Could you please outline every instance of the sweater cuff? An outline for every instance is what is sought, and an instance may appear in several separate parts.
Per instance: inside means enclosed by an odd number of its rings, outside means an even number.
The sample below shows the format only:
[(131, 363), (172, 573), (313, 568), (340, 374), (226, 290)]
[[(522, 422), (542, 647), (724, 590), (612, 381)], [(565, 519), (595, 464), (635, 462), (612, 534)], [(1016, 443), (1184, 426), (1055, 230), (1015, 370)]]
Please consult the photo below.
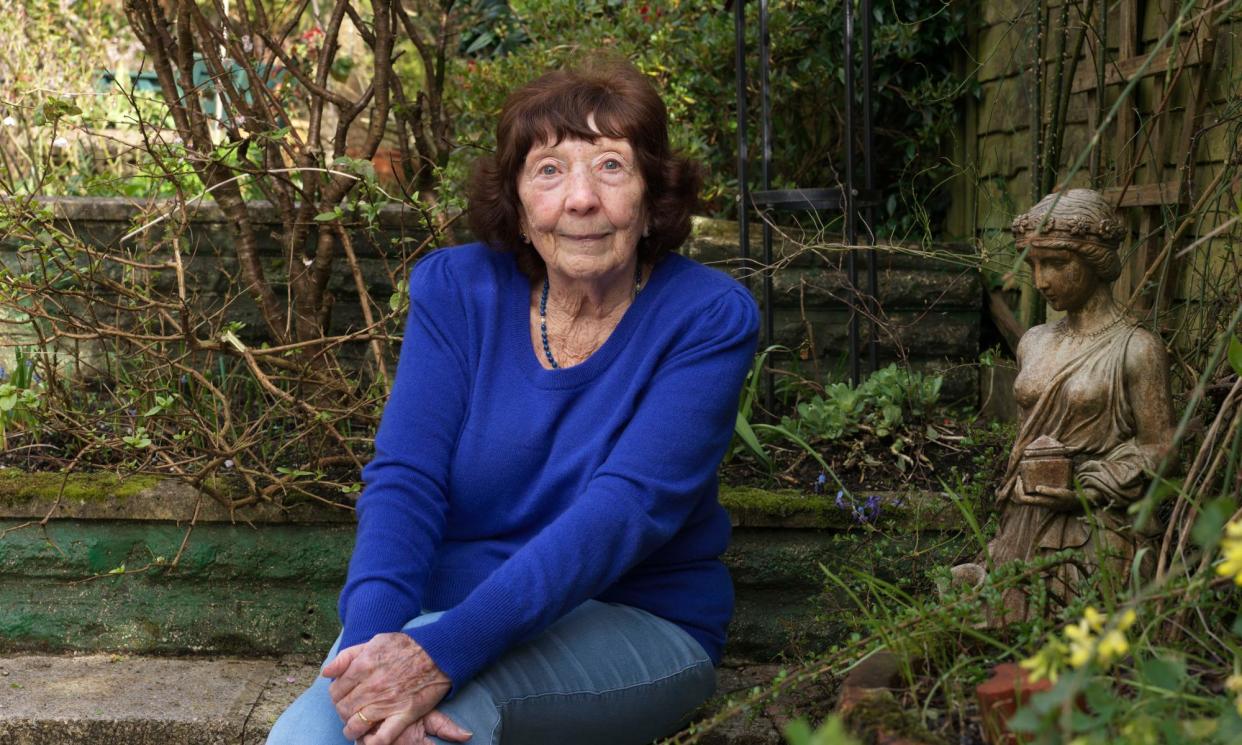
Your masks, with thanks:
[(404, 597), (392, 591), (391, 587), (382, 582), (366, 582), (350, 589), (348, 597), (348, 611), (342, 619), (343, 626), (340, 650), (367, 642), (377, 634), (400, 631), (405, 624), (418, 614), (417, 608), (411, 612)]
[(479, 598), (479, 590), (462, 604), (446, 612), (436, 622), (404, 630), (452, 681), (449, 698), (520, 640), (512, 638), (515, 619), (503, 611), (512, 607), (504, 597)]

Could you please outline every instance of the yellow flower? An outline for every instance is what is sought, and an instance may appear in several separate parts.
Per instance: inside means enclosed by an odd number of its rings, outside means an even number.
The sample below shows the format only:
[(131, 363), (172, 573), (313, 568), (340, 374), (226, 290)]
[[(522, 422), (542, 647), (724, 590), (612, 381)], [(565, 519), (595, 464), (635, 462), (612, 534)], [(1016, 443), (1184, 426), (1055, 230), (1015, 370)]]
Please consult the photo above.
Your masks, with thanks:
[(1074, 625), (1067, 626), (1064, 633), (1069, 642), (1069, 664), (1075, 668), (1081, 668), (1088, 664), (1094, 656), (1095, 641), (1090, 629), (1088, 620), (1084, 618)]
[(1236, 695), (1235, 706), (1240, 717), (1242, 717), (1242, 675), (1235, 674), (1226, 679), (1225, 686), (1226, 690)]
[(1058, 640), (1053, 639), (1032, 657), (1021, 661), (1019, 665), (1030, 672), (1030, 680), (1035, 681), (1047, 679), (1054, 684), (1057, 680), (1060, 670), (1064, 663), (1067, 650), (1064, 644)]
[(1097, 647), (1099, 659), (1102, 665), (1107, 666), (1127, 653), (1129, 648), (1127, 639), (1121, 631), (1114, 629), (1104, 634), (1100, 640)]
[(1216, 571), (1218, 575), (1233, 577), (1237, 585), (1242, 586), (1242, 522), (1231, 522), (1226, 525), (1226, 535), (1221, 545), (1222, 562), (1217, 566)]
[(1084, 620), (1091, 629), (1097, 632), (1103, 629), (1104, 625), (1107, 620), (1105, 616), (1097, 611), (1093, 607), (1089, 606), (1084, 611)]
[(1142, 717), (1136, 721), (1129, 722), (1121, 728), (1122, 741), (1130, 745), (1158, 745), (1159, 740), (1157, 735), (1158, 729), (1156, 722), (1149, 717)]
[(1132, 609), (1126, 609), (1117, 622), (1117, 629), (1123, 632), (1127, 631), (1137, 620), (1137, 613)]

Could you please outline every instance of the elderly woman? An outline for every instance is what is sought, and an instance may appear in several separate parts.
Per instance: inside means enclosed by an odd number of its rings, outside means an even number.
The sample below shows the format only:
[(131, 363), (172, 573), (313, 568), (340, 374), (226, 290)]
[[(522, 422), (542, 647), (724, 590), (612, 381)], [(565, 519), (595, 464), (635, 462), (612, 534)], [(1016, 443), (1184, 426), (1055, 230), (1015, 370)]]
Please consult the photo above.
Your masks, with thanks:
[[(1018, 247), (1026, 248), (1035, 286), (1053, 309), (1066, 313), (1061, 320), (1032, 328), (1020, 339), (1015, 395), (1020, 411), (1020, 426), (1000, 492), (1001, 516), (997, 535), (988, 546), (993, 563), (1030, 559), (1071, 548), (1075, 559), (1054, 571), (1049, 587), (1051, 595), (1064, 603), (1075, 594), (1084, 577), (1103, 568), (1124, 579), (1131, 560), (1149, 538), (1135, 531), (1125, 510), (1143, 495), (1151, 476), (1171, 450), (1173, 419), (1165, 347), (1158, 337), (1136, 325), (1113, 299), (1110, 284), (1120, 275), (1119, 240), (1124, 232), (1105, 197), (1090, 189), (1075, 189), (1049, 195), (1012, 224)], [(1012, 618), (1026, 616), (1025, 598), (1006, 597), (1006, 609)]]
[(501, 113), (495, 155), (478, 163), (470, 194), (470, 225), (483, 242), (434, 252), (417, 264), (410, 278), (411, 304), (396, 378), (358, 505), (357, 541), (339, 607), (344, 629), (318, 680), (276, 723), (268, 743), (643, 743), (671, 733), (711, 694), (733, 602), (730, 578), (718, 558), (729, 542), (729, 519), (717, 501), (716, 468), (731, 436), (739, 389), (754, 352), (757, 312), (748, 292), (728, 276), (672, 253), (685, 241), (700, 179), (696, 165), (670, 152), (666, 110), (647, 79), (627, 64), (548, 74), (513, 93)]

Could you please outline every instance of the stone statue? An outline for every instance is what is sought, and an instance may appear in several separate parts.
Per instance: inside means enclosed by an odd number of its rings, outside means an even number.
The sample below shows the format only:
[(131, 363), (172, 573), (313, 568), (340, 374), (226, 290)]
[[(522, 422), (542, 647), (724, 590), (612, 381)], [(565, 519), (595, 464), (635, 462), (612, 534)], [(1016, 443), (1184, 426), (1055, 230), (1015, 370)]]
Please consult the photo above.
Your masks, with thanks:
[[(1161, 340), (1132, 321), (1112, 297), (1110, 285), (1120, 274), (1118, 247), (1124, 231), (1104, 197), (1091, 189), (1073, 189), (1046, 197), (1012, 223), (1017, 246), (1026, 250), (1035, 286), (1051, 307), (1066, 314), (1060, 320), (1031, 328), (1021, 338), (1017, 352), (1019, 369), (1014, 388), (1019, 411), (1019, 429), (998, 496), (1000, 528), (988, 548), (993, 566), (1017, 559), (1028, 560), (1064, 549), (1074, 549), (1074, 559), (1051, 570), (1047, 590), (1056, 600), (1069, 601), (1084, 576), (1105, 568), (1124, 578), (1137, 551), (1153, 538), (1136, 531), (1125, 509), (1144, 494), (1151, 475), (1173, 448), (1173, 418), (1166, 351)], [(1005, 612), (1008, 619), (1027, 617), (1026, 598), (1015, 592), (1005, 596)], [(979, 565), (962, 565), (952, 570), (957, 581), (978, 581), (983, 575)]]

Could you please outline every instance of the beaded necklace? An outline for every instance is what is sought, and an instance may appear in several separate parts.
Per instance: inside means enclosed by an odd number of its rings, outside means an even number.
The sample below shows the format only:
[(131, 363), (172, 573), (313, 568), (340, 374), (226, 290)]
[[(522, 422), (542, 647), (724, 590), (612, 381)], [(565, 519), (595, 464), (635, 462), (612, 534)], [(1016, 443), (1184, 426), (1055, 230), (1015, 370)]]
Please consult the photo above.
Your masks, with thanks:
[[(546, 275), (543, 282), (538, 311), (539, 313), (541, 341), (545, 356), (552, 369), (559, 369), (559, 365), (552, 354), (547, 333), (546, 308), (549, 291), (549, 281)], [(634, 285), (631, 298), (632, 301), (641, 289), (642, 271), (642, 266), (640, 261), (636, 266)]]
[(1120, 324), (1127, 322), (1127, 318), (1123, 313), (1106, 324), (1095, 330), (1086, 333), (1082, 333), (1071, 330), (1066, 317), (1059, 320), (1055, 327), (1058, 332), (1072, 339), (1083, 340), (1092, 340), (1099, 337), (1108, 332)]

